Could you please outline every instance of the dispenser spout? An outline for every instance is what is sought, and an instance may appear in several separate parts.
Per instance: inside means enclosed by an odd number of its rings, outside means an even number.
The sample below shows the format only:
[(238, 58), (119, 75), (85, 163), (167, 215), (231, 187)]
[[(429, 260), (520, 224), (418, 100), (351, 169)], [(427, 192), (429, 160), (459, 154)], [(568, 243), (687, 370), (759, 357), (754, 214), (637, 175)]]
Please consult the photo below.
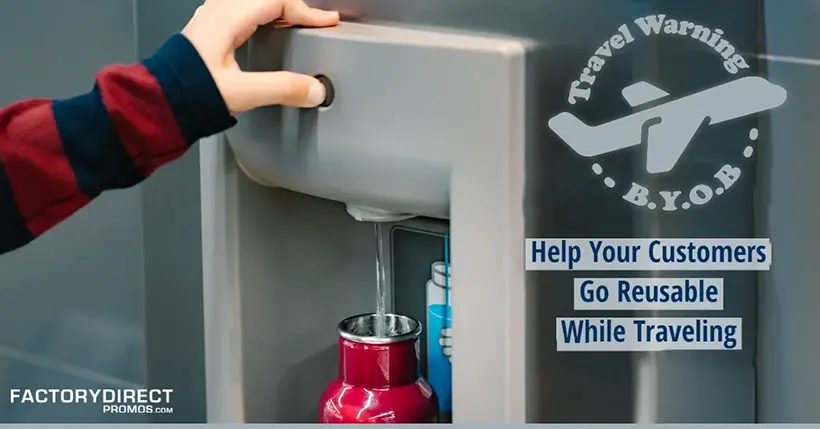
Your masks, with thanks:
[(416, 215), (408, 214), (400, 214), (388, 212), (380, 209), (357, 205), (351, 204), (346, 204), (346, 210), (352, 217), (358, 221), (373, 222), (396, 222), (416, 217)]

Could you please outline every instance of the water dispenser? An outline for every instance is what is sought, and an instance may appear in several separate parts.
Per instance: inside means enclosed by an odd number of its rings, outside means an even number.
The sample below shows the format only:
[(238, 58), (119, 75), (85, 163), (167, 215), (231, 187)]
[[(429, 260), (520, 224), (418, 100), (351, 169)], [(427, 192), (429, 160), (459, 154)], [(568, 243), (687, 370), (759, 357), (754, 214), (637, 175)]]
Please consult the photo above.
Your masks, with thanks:
[[(319, 109), (265, 108), (242, 114), (235, 129), (201, 144), (207, 399), (209, 422), (315, 423), (319, 396), (337, 371), (337, 323), (347, 317), (375, 311), (374, 222), (383, 224), (389, 283), (387, 310), (422, 322), (421, 370), (444, 400), (440, 405), (454, 423), (699, 423), (820, 422), (816, 365), (819, 340), (793, 327), (812, 316), (818, 265), (808, 244), (817, 242), (817, 200), (803, 191), (818, 153), (810, 142), (816, 132), (814, 84), (819, 55), (807, 40), (815, 40), (817, 9), (812, 2), (677, 0), (561, 0), (538, 2), (511, 0), (315, 0), (310, 4), (341, 11), (344, 21), (337, 28), (260, 30), (237, 55), (246, 70), (288, 70), (325, 77), (333, 84), (334, 100)], [(771, 237), (776, 260), (769, 273), (723, 272), (727, 306), (710, 316), (744, 318), (742, 351), (620, 352), (556, 352), (555, 317), (580, 317), (573, 307), (573, 272), (525, 272), (524, 237), (567, 238), (744, 237)], [(674, 164), (649, 170), (643, 144), (610, 153), (577, 153), (550, 129), (550, 119), (567, 111), (590, 127), (745, 76), (761, 76), (788, 91), (788, 101), (773, 111), (721, 124), (699, 134)], [(635, 205), (635, 197), (660, 190), (681, 190), (674, 211), (655, 204)], [(728, 189), (712, 179), (725, 163), (743, 170)], [(583, 316), (624, 317), (624, 313), (594, 310)], [(668, 24), (651, 35), (650, 15)]]
[[(256, 70), (287, 70), (328, 77), (336, 93), (331, 105), (317, 109), (266, 108), (247, 113), (225, 137), (229, 145), (205, 158), (203, 168), (214, 172), (202, 186), (216, 189), (207, 208), (211, 228), (206, 235), (211, 286), (208, 341), (210, 386), (219, 397), (209, 397), (209, 414), (216, 420), (242, 419), (249, 422), (314, 422), (319, 395), (336, 371), (335, 326), (342, 318), (375, 311), (374, 244), (372, 222), (387, 223), (386, 247), (391, 249), (389, 277), (394, 279), (389, 310), (414, 316), (424, 324), (433, 313), (437, 332), (426, 330), (422, 343), (435, 345), (444, 359), (425, 360), (425, 369), (442, 392), (455, 421), (524, 422), (524, 274), (522, 267), (524, 228), (524, 163), (527, 39), (395, 26), (344, 22), (331, 29), (261, 30), (247, 46), (247, 67)], [(450, 283), (470, 286), (454, 290), (433, 309), (462, 308), (446, 315), (428, 311), (428, 281)], [(455, 268), (440, 275), (438, 262)], [(487, 324), (488, 315), (505, 322)], [(480, 373), (483, 385), (470, 386)], [(461, 238), (445, 241), (443, 234)], [(431, 243), (422, 238), (438, 234)], [(452, 384), (452, 398), (444, 389)], [(416, 272), (423, 277), (409, 281)]]

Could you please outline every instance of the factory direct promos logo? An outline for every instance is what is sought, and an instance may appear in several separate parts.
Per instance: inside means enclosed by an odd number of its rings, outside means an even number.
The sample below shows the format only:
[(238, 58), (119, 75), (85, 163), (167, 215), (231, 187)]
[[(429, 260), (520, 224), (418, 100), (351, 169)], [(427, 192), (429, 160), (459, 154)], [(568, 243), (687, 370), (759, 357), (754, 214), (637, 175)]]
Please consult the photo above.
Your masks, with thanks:
[[(732, 44), (724, 38), (722, 30), (709, 28), (692, 22), (671, 19), (662, 13), (634, 19), (634, 25), (626, 24), (620, 26), (617, 33), (597, 48), (578, 78), (570, 84), (568, 99), (570, 105), (587, 102), (590, 98), (598, 75), (617, 52), (635, 41), (635, 37), (665, 36), (686, 38), (706, 45), (713, 51), (730, 77), (726, 82), (695, 93), (675, 98), (662, 89), (645, 81), (634, 83), (622, 89), (621, 95), (633, 110), (632, 114), (598, 125), (588, 125), (569, 112), (560, 113), (549, 120), (548, 127), (574, 151), (581, 156), (594, 159), (600, 156), (635, 146), (646, 146), (646, 172), (650, 175), (659, 175), (673, 171), (690, 143), (696, 140), (696, 133), (703, 128), (766, 111), (782, 105), (787, 97), (785, 89), (757, 76), (743, 76), (750, 66)], [(602, 178), (606, 187), (621, 190), (623, 199), (639, 207), (651, 210), (675, 211), (705, 204), (729, 189), (741, 177), (741, 167), (718, 161), (711, 176), (684, 189), (659, 189), (629, 180), (619, 186), (601, 162), (593, 162), (591, 169), (594, 174)], [(750, 128), (747, 143), (739, 152), (743, 158), (750, 158), (754, 152), (754, 144), (759, 136), (758, 128)], [(654, 106), (639, 110), (649, 102)]]
[(114, 388), (104, 389), (51, 388), (47, 389), (9, 389), (9, 403), (25, 405), (57, 404), (98, 405), (103, 414), (174, 414), (174, 409), (170, 406), (173, 389), (145, 389)]

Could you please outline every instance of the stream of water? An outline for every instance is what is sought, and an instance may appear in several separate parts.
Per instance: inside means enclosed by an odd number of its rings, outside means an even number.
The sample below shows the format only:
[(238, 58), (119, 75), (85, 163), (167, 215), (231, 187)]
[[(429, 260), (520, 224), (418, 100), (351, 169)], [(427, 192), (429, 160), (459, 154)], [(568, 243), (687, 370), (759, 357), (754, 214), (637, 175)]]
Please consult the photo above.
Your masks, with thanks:
[(386, 305), (386, 294), (387, 288), (385, 270), (383, 265), (386, 258), (384, 254), (383, 241), (382, 223), (375, 221), (374, 226), (377, 250), (376, 257), (376, 319), (374, 329), (374, 335), (378, 337), (383, 337), (388, 335), (387, 328), (385, 321)]

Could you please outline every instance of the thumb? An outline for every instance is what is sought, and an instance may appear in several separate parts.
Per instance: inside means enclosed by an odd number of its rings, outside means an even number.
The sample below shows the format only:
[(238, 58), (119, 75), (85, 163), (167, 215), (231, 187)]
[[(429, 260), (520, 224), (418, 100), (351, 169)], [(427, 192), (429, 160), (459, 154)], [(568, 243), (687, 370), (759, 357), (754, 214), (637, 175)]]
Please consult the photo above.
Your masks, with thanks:
[(324, 102), (326, 94), (326, 88), (317, 79), (311, 76), (285, 71), (275, 72), (233, 72), (227, 82), (223, 81), (224, 96), (231, 112), (237, 113), (263, 106), (278, 105), (307, 108), (318, 106)]

